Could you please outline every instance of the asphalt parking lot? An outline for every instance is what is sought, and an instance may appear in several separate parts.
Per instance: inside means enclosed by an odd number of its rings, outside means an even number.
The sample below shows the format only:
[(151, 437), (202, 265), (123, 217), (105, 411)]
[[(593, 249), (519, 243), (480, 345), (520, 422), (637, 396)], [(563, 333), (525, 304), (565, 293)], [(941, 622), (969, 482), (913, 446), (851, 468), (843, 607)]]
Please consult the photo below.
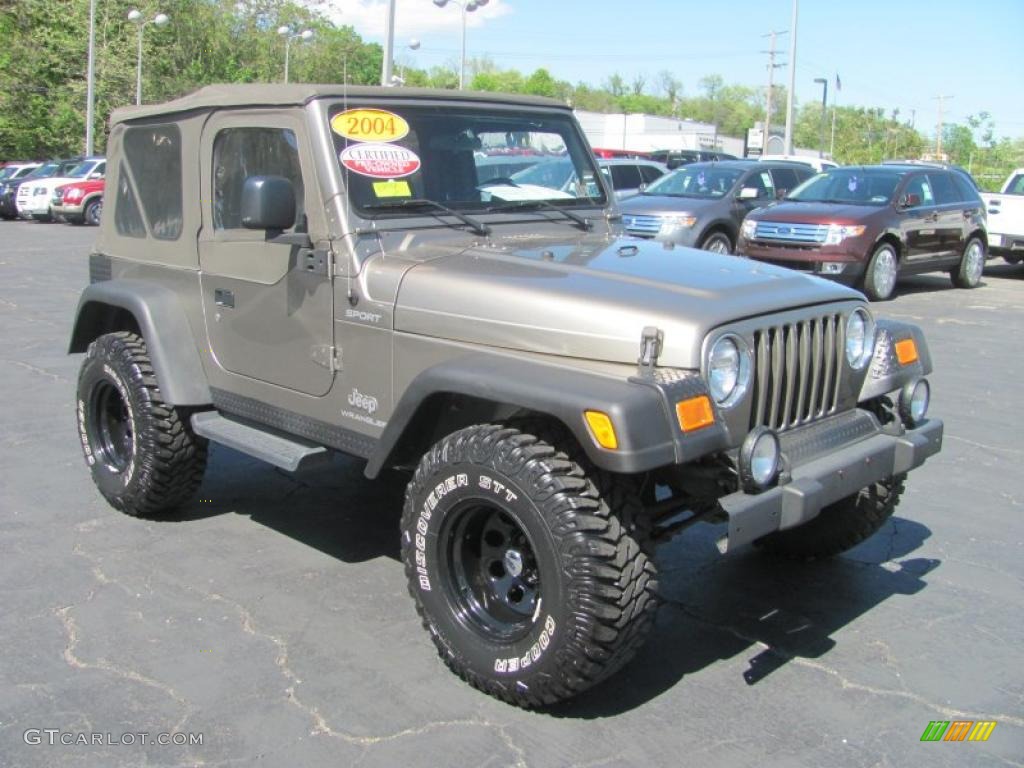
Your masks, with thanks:
[[(712, 528), (694, 530), (659, 551), (664, 606), (653, 639), (623, 673), (574, 702), (540, 714), (520, 711), (476, 693), (444, 669), (416, 618), (397, 556), (401, 488), (363, 480), (360, 463), (344, 459), (295, 477), (216, 446), (198, 499), (170, 520), (154, 521), (126, 518), (108, 507), (91, 484), (74, 428), (74, 387), (80, 358), (64, 355), (75, 303), (87, 280), (86, 256), (95, 230), (61, 225), (0, 222), (0, 593), (0, 766), (589, 766), (899, 766), (1024, 765), (1024, 408), (1024, 267), (991, 262), (977, 291), (954, 290), (943, 274), (904, 281), (898, 298), (874, 310), (923, 325), (935, 363), (932, 413), (946, 420), (945, 450), (912, 475), (897, 515), (872, 540), (835, 561), (803, 566), (784, 564), (750, 551), (720, 557)], [(988, 742), (921, 743), (922, 732), (934, 720), (997, 721)], [(35, 739), (28, 729), (107, 735), (101, 744), (48, 744), (45, 731)], [(202, 734), (202, 745), (141, 744), (163, 732)]]

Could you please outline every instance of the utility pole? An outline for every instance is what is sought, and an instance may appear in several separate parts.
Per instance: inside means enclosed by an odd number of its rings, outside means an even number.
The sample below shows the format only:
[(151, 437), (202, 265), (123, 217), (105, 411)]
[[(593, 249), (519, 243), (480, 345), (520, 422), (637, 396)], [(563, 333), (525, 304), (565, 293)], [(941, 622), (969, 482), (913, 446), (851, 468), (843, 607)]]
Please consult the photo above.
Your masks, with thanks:
[(944, 101), (954, 97), (947, 95), (938, 95), (933, 98), (938, 101), (938, 119), (936, 139), (936, 160), (941, 160), (942, 154), (942, 143), (943, 123)]
[(787, 95), (787, 110), (785, 128), (785, 154), (793, 154), (793, 131), (795, 76), (796, 63), (797, 39), (798, 0), (792, 0), (790, 61), (789, 66), (789, 83)]
[(768, 80), (766, 106), (766, 115), (764, 126), (762, 145), (762, 155), (768, 154), (768, 146), (771, 125), (773, 94), (773, 80), (774, 70), (785, 65), (781, 63), (776, 63), (776, 40), (779, 35), (787, 34), (787, 30), (770, 32), (761, 36), (770, 38), (770, 45), (769, 50), (760, 52), (767, 54), (769, 58), (768, 68)]

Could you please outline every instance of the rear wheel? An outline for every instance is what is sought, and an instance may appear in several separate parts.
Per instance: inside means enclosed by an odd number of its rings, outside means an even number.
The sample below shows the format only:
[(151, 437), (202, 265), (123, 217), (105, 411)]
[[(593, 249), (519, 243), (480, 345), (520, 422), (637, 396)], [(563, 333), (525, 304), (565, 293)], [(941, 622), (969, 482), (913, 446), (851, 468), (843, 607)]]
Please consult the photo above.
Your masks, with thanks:
[(77, 420), (81, 444), (94, 481), (101, 493), (112, 506), (130, 515), (156, 515), (171, 509), (190, 499), (201, 483), (207, 457), (207, 442), (193, 433), (187, 415), (163, 401), (143, 339), (129, 331), (103, 335), (91, 344), (82, 365), (78, 383)]
[(701, 243), (700, 248), (707, 251), (723, 254), (732, 254), (734, 245), (728, 234), (720, 231), (710, 233)]
[(634, 655), (653, 625), (657, 602), (654, 566), (583, 469), (561, 451), (532, 434), (499, 424), (465, 428), (439, 441), (422, 460), (407, 490), (402, 522), (402, 552), (411, 592), (424, 625), (449, 669), (480, 690), (515, 705), (529, 707), (551, 704), (583, 691), (616, 671)]
[(979, 237), (972, 237), (968, 242), (964, 250), (960, 263), (957, 267), (949, 272), (954, 285), (959, 288), (974, 288), (979, 286), (984, 269), (986, 254), (984, 242)]
[(898, 274), (899, 262), (895, 248), (889, 243), (882, 243), (874, 251), (869, 261), (862, 280), (862, 288), (867, 297), (874, 301), (881, 301), (890, 298), (895, 288)]
[(877, 532), (894, 511), (904, 488), (905, 474), (869, 486), (856, 493), (826, 507), (813, 519), (797, 527), (770, 534), (757, 542), (758, 546), (769, 552), (793, 559), (802, 560), (831, 557), (849, 549), (864, 541)]

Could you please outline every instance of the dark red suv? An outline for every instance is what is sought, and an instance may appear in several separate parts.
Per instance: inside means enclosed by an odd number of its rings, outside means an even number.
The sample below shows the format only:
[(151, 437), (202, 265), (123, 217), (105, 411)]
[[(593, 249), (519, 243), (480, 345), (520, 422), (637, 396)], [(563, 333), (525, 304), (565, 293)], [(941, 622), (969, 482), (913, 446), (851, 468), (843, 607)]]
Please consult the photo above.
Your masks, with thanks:
[(781, 201), (751, 212), (744, 220), (735, 253), (816, 274), (861, 288), (872, 301), (892, 296), (898, 276), (939, 270), (948, 271), (956, 287), (971, 288), (979, 284), (987, 255), (986, 214), (980, 197), (966, 174), (957, 170), (913, 166), (886, 165), (836, 168), (810, 179)]

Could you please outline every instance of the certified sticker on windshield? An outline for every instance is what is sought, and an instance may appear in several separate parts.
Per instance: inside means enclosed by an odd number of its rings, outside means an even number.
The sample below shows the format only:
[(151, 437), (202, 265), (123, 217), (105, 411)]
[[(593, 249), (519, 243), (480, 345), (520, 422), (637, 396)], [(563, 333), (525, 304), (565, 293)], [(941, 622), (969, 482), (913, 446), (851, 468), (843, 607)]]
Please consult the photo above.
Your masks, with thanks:
[(331, 128), (337, 134), (350, 140), (362, 142), (390, 142), (398, 140), (406, 136), (410, 130), (407, 121), (399, 115), (384, 110), (369, 108), (345, 110), (331, 118)]
[(357, 174), (373, 178), (392, 179), (411, 175), (421, 167), (420, 158), (412, 151), (404, 147), (392, 144), (371, 142), (347, 146), (339, 155), (340, 162), (347, 169)]

